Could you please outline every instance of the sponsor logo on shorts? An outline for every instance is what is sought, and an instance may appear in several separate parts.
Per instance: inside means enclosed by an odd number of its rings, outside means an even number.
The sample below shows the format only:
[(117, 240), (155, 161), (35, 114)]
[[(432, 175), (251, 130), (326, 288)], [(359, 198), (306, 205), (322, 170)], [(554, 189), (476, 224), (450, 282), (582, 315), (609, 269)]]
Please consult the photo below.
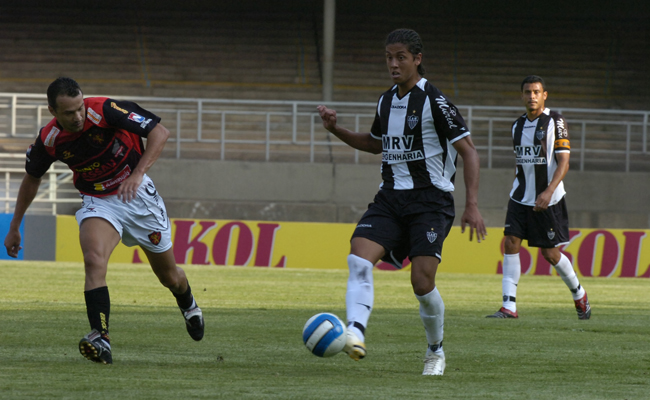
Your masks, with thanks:
[(547, 233), (547, 238), (548, 236), (549, 240), (553, 240), (555, 236), (555, 231), (554, 233), (553, 229), (550, 229)]
[(111, 108), (115, 109), (123, 113), (123, 114), (127, 114), (130, 113), (126, 110), (117, 106), (115, 102), (111, 102)]
[[(150, 196), (155, 197), (157, 194), (157, 192), (153, 184), (154, 183), (148, 182), (145, 188), (145, 190)], [(150, 190), (151, 187), (151, 192)]]
[(54, 145), (55, 140), (60, 131), (61, 130), (56, 127), (52, 127), (51, 131), (50, 131), (45, 140), (44, 145), (48, 147), (53, 147)]
[(63, 158), (64, 160), (74, 157), (74, 156), (71, 152), (66, 150), (66, 151), (63, 152)]
[(99, 124), (102, 118), (102, 116), (96, 112), (91, 108), (88, 108), (87, 111), (87, 116), (91, 121), (97, 125)]
[(430, 243), (434, 243), (436, 240), (438, 236), (439, 235), (435, 232), (434, 231), (432, 227), (431, 231), (427, 232), (426, 235)]
[(114, 177), (112, 179), (97, 183), (94, 184), (95, 191), (104, 191), (112, 188), (118, 185), (129, 177), (131, 170), (127, 164), (123, 170)]
[(372, 225), (370, 224), (359, 224), (358, 223), (357, 228), (372, 228)]
[(152, 244), (157, 245), (160, 243), (161, 239), (161, 232), (157, 231), (154, 231), (148, 235), (148, 237)]
[(26, 160), (27, 162), (31, 162), (31, 161), (30, 157), (32, 148), (33, 148), (33, 144), (30, 144), (26, 152)]
[(145, 128), (152, 120), (153, 119), (146, 119), (142, 116), (136, 113), (131, 113), (129, 114), (128, 119), (135, 122), (140, 124), (141, 128)]

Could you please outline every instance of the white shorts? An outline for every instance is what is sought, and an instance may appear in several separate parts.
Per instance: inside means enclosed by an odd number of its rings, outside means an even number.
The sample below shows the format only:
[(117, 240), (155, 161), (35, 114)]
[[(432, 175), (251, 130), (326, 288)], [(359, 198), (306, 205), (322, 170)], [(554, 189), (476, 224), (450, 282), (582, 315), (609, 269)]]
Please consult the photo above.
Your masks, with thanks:
[(120, 235), (123, 243), (129, 247), (138, 245), (154, 253), (163, 253), (172, 247), (171, 232), (171, 227), (163, 200), (157, 192), (152, 181), (148, 176), (144, 175), (142, 183), (137, 191), (136, 197), (130, 203), (125, 203), (115, 195), (100, 197), (82, 195), (82, 206), (75, 214), (79, 226), (85, 218), (101, 218), (110, 222)]

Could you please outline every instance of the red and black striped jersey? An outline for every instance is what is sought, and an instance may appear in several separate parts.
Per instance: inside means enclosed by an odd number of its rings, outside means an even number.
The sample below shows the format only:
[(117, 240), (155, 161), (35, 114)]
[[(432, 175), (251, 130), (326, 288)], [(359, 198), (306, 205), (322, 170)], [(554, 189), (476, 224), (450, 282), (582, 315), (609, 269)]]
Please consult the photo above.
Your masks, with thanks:
[(84, 99), (86, 118), (82, 131), (74, 133), (64, 130), (55, 118), (41, 129), (35, 141), (27, 150), (26, 173), (38, 178), (45, 174), (53, 162), (58, 160), (66, 164), (73, 172), (74, 185), (82, 194), (101, 197), (114, 194), (120, 183), (128, 177), (137, 165), (144, 150), (142, 138), (146, 138), (149, 133), (160, 121), (159, 117), (132, 102), (115, 100), (103, 97), (93, 97)]
[[(521, 204), (534, 206), (538, 195), (542, 193), (548, 186), (558, 166), (555, 153), (570, 153), (570, 144), (567, 125), (562, 115), (549, 109), (545, 108), (542, 114), (533, 121), (528, 120), (527, 115), (523, 115), (513, 123), (512, 128), (513, 147), (516, 158), (516, 175), (510, 195), (511, 199)], [(549, 205), (553, 205), (560, 201), (565, 194), (563, 182), (559, 183), (553, 194)]]
[(371, 129), (371, 134), (375, 139), (382, 140), (382, 188), (386, 189), (407, 190), (434, 186), (444, 191), (454, 191), (457, 152), (451, 144), (471, 134), (457, 108), (446, 98), (440, 90), (423, 78), (401, 99), (396, 85), (381, 96), (378, 102), (375, 119)]

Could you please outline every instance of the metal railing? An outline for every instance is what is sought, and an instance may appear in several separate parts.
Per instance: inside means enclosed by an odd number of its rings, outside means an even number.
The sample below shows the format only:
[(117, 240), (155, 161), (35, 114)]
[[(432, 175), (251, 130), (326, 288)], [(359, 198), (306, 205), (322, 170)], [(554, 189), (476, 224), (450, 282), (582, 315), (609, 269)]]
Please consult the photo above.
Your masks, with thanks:
[[(323, 129), (315, 107), (321, 103), (312, 101), (279, 101), (179, 98), (123, 97), (119, 99), (135, 101), (163, 118), (163, 124), (173, 133), (162, 157), (175, 158), (195, 158), (227, 160), (325, 162), (341, 162), (356, 163), (377, 162), (377, 158), (352, 149), (329, 134)], [(650, 111), (639, 111), (562, 108), (557, 110), (567, 119), (572, 147), (572, 168), (582, 170), (596, 169), (626, 171), (650, 171), (647, 137)], [(473, 140), (481, 156), (483, 167), (495, 168), (513, 165), (512, 146), (510, 134), (511, 123), (524, 112), (522, 107), (472, 106), (458, 106), (472, 133)], [(47, 111), (45, 95), (0, 93), (0, 140), (25, 139), (32, 140), (39, 128), (52, 117)], [(376, 103), (333, 102), (327, 105), (337, 110), (340, 125), (356, 131), (368, 131), (374, 118)]]
[[(29, 212), (33, 214), (57, 214), (58, 209), (56, 205), (67, 204), (80, 204), (79, 192), (72, 186), (72, 173), (64, 164), (56, 162), (48, 171), (44, 177), (38, 192), (30, 207)], [(19, 188), (25, 174), (24, 164), (25, 160), (24, 154), (4, 154), (0, 153), (0, 172), (4, 180), (0, 187), (0, 212), (8, 213), (12, 213), (14, 210)]]

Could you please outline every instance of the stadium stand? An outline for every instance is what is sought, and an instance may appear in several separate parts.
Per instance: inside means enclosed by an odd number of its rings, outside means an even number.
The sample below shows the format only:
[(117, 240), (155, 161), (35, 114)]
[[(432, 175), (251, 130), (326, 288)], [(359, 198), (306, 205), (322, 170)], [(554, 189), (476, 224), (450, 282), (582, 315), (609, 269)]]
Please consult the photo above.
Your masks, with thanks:
[[(214, 8), (203, 11), (185, 10), (126, 11), (118, 8), (103, 9), (95, 14), (84, 8), (40, 8), (0, 7), (0, 91), (42, 93), (45, 85), (55, 76), (66, 74), (76, 77), (89, 93), (168, 97), (194, 97), (289, 100), (317, 100), (321, 98), (319, 55), (322, 45), (322, 15), (320, 9), (302, 9), (270, 12), (252, 7), (246, 12), (217, 12)], [(556, 107), (648, 109), (650, 105), (648, 69), (647, 48), (647, 19), (603, 19), (568, 17), (543, 17), (534, 26), (526, 19), (468, 17), (452, 19), (444, 15), (412, 16), (407, 20), (399, 15), (368, 15), (361, 19), (358, 14), (345, 9), (337, 16), (334, 99), (338, 101), (375, 101), (378, 94), (390, 85), (383, 63), (383, 37), (392, 29), (406, 24), (420, 32), (425, 44), (425, 64), (430, 78), (457, 104), (476, 105), (518, 105), (518, 84), (523, 76), (534, 73), (547, 78)]]

